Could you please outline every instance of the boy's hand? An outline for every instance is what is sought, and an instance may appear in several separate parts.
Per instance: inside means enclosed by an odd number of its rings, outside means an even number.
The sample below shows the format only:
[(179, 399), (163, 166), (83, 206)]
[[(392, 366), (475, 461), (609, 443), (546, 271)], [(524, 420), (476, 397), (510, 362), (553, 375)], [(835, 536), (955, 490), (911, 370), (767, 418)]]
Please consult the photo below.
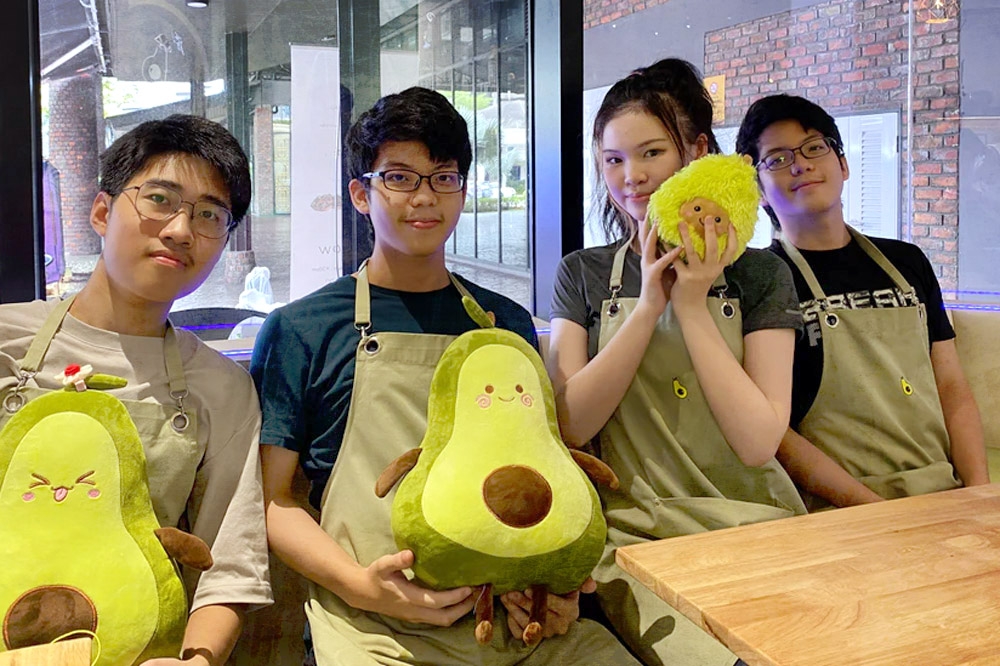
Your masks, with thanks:
[(384, 556), (376, 560), (364, 570), (366, 578), (366, 602), (362, 602), (365, 610), (373, 611), (407, 621), (423, 623), (439, 626), (449, 626), (473, 609), (475, 602), (472, 588), (464, 587), (440, 591), (430, 590), (408, 580), (403, 571), (413, 564), (414, 557), (411, 550), (403, 550), (396, 554)]
[[(579, 617), (579, 593), (593, 593), (596, 589), (596, 582), (589, 576), (580, 589), (563, 596), (552, 594), (547, 595), (547, 608), (542, 637), (546, 638), (567, 633), (570, 627)], [(508, 613), (508, 627), (515, 639), (521, 639), (524, 629), (528, 625), (532, 602), (531, 589), (521, 592), (514, 591), (503, 594), (500, 598)]]

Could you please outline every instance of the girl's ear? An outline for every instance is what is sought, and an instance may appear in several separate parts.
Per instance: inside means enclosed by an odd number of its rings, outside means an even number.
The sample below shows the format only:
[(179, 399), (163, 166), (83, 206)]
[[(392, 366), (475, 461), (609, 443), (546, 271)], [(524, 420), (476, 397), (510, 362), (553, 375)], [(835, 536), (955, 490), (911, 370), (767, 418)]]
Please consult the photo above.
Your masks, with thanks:
[(700, 133), (693, 144), (689, 146), (688, 153), (689, 160), (692, 161), (708, 154), (709, 146), (709, 141), (707, 135), (703, 133)]
[(354, 178), (349, 183), (349, 192), (352, 203), (358, 212), (366, 215), (370, 214), (370, 207), (368, 199), (368, 192), (360, 180)]

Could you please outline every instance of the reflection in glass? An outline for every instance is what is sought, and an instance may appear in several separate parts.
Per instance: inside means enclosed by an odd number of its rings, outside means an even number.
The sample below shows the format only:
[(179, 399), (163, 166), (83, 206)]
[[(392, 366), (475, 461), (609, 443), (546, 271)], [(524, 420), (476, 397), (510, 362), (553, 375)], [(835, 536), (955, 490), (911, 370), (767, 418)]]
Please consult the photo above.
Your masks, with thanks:
[[(468, 179), (468, 206), (448, 247), (450, 266), (528, 306), (530, 278), (523, 218), (523, 184), (527, 173), (523, 109), (507, 108), (511, 99), (524, 106), (527, 44), (525, 2), (412, 0), (382, 3), (284, 0), (210, 3), (202, 9), (164, 0), (109, 0), (93, 3), (70, 0), (40, 0), (45, 157), (62, 194), (45, 209), (51, 219), (51, 291), (65, 294), (79, 289), (96, 262), (101, 243), (88, 224), (89, 207), (97, 190), (97, 156), (111, 141), (146, 120), (188, 112), (220, 122), (236, 135), (252, 159), (254, 196), (250, 215), (230, 238), (227, 251), (201, 289), (179, 301), (175, 307), (236, 306), (249, 286), (245, 278), (255, 266), (268, 268), (274, 303), (294, 298), (292, 275), (323, 264), (322, 282), (350, 269), (371, 250), (368, 222), (354, 219), (336, 157), (348, 124), (380, 96), (418, 84), (443, 92), (466, 117), (477, 157)], [(316, 70), (292, 70), (292, 53), (307, 49), (330, 55), (323, 85)], [(315, 131), (306, 145), (329, 141), (332, 156), (305, 164), (295, 141)], [(333, 234), (329, 243), (314, 243), (312, 259), (301, 260), (301, 236), (313, 237), (311, 225)], [(316, 91), (297, 106), (291, 102), (296, 85)], [(353, 34), (341, 35), (338, 8), (345, 8)], [(518, 233), (507, 228), (516, 206)], [(340, 70), (352, 76), (340, 82)], [(316, 106), (329, 103), (326, 113)]]

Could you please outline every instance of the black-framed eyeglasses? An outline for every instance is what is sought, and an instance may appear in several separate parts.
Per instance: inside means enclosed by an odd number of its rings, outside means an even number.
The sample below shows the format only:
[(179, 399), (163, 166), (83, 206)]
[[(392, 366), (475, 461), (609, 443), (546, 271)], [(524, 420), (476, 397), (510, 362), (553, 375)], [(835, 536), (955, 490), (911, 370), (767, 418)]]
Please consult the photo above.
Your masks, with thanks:
[(127, 197), (131, 202), (140, 216), (150, 220), (163, 222), (169, 220), (179, 213), (184, 203), (191, 206), (190, 224), (193, 232), (206, 238), (215, 240), (224, 238), (232, 228), (232, 212), (222, 205), (205, 200), (191, 202), (183, 200), (181, 193), (169, 186), (156, 182), (147, 182), (137, 186), (123, 188), (122, 193), (132, 190), (136, 191), (135, 198)]
[(795, 153), (799, 153), (806, 159), (815, 159), (827, 154), (833, 150), (840, 151), (840, 144), (833, 137), (813, 137), (796, 148), (776, 150), (761, 158), (757, 165), (758, 168), (762, 166), (770, 171), (778, 171), (789, 168), (795, 162)]
[(460, 192), (463, 188), (465, 183), (465, 177), (456, 171), (440, 171), (427, 175), (422, 175), (415, 171), (407, 169), (391, 169), (381, 171), (369, 172), (362, 174), (361, 178), (367, 179), (376, 178), (381, 178), (385, 187), (391, 191), (408, 192), (416, 191), (420, 186), (423, 180), (427, 180), (432, 190), (443, 194)]

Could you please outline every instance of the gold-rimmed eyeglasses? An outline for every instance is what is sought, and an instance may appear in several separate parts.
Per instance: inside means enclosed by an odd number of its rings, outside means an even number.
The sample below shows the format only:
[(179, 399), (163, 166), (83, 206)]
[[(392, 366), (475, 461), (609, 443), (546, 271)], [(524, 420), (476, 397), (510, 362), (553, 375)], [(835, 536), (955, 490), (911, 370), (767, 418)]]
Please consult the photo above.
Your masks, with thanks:
[(193, 202), (183, 200), (181, 193), (169, 186), (158, 182), (149, 181), (138, 186), (123, 188), (122, 193), (135, 190), (135, 197), (128, 196), (138, 214), (142, 217), (150, 220), (164, 222), (178, 214), (184, 204), (191, 206), (190, 224), (193, 232), (206, 238), (215, 240), (224, 238), (232, 228), (232, 213), (228, 208), (212, 201), (204, 200)]

